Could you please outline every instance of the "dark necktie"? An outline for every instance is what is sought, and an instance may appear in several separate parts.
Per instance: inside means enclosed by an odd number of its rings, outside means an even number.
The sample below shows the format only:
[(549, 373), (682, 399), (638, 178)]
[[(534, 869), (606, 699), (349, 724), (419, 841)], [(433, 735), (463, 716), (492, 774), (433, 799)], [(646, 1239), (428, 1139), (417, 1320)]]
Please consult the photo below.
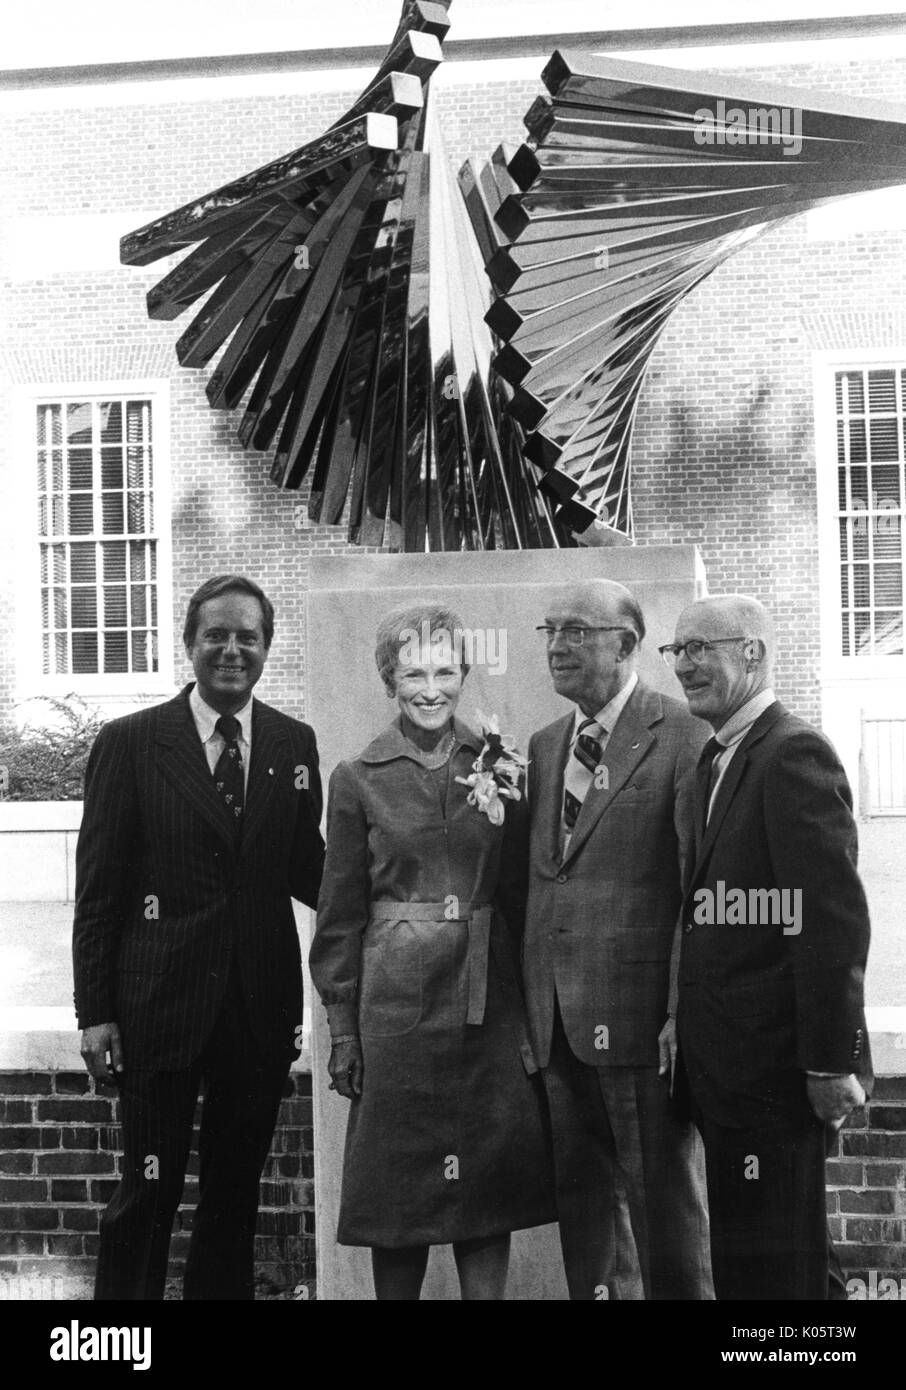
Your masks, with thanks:
[(713, 735), (703, 747), (698, 766), (698, 783), (702, 799), (701, 808), (701, 828), (703, 833), (707, 825), (709, 809), (712, 794), (719, 775), (718, 756), (727, 746), (718, 741)]
[(577, 737), (565, 770), (563, 817), (564, 827), (567, 835), (571, 835), (583, 803), (602, 757), (602, 744), (592, 732), (582, 732), (593, 729), (603, 734), (602, 726), (590, 717), (580, 725)]
[(215, 786), (228, 810), (237, 821), (237, 829), (243, 813), (244, 791), (244, 773), (241, 753), (238, 742), (241, 724), (233, 715), (223, 715), (218, 718), (215, 729), (223, 737), (225, 746), (218, 759), (214, 772)]

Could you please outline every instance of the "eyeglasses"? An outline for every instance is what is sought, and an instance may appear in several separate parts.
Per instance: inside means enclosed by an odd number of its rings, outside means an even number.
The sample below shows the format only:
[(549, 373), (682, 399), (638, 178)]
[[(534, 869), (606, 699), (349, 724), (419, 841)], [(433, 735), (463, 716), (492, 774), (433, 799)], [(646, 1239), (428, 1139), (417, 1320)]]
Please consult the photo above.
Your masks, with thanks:
[(619, 632), (629, 630), (624, 626), (569, 626), (555, 627), (543, 625), (536, 627), (536, 631), (544, 634), (548, 645), (551, 645), (558, 635), (562, 634), (567, 644), (572, 647), (579, 647), (583, 645), (586, 635), (590, 633), (615, 631)]
[(683, 644), (667, 644), (657, 648), (668, 667), (674, 668), (679, 657), (683, 654), (695, 665), (700, 665), (708, 652), (718, 645), (726, 643), (750, 641), (749, 637), (741, 636), (710, 640), (692, 639)]

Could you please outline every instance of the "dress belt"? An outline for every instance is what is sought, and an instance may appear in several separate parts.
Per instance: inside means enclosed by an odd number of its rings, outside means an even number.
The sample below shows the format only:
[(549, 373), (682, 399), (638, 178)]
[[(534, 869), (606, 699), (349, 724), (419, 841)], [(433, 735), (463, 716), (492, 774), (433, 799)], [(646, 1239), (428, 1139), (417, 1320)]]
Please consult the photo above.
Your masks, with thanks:
[(469, 939), (468, 957), (469, 973), (467, 1024), (476, 1025), (483, 1023), (486, 1008), (488, 965), (493, 904), (458, 900), (452, 895), (444, 902), (420, 902), (381, 899), (373, 901), (370, 906), (370, 921), (402, 920), (437, 922), (464, 922), (468, 923)]

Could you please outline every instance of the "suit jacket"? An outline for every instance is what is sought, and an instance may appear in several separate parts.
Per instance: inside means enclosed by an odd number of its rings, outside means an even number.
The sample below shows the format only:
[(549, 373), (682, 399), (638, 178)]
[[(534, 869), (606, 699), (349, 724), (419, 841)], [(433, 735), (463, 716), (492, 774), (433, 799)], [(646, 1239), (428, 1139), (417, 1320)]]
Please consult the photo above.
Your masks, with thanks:
[(268, 1058), (292, 1057), (303, 1010), (300, 953), (290, 896), (315, 907), (323, 862), (323, 841), (319, 831), (322, 797), (315, 737), (310, 727), (256, 700), (253, 705), (252, 746), (242, 830), (237, 845), (235, 826), (217, 792), (189, 705), (190, 684), (173, 700), (108, 723), (97, 736), (86, 770), (84, 811), (77, 851), (77, 889), (73, 942), (76, 1010), (81, 1028), (115, 1020), (121, 1029), (127, 1067), (138, 1071), (185, 1068), (198, 1056), (214, 1025), (234, 959), (239, 969), (250, 1026)]
[(555, 990), (570, 1047), (583, 1062), (600, 1066), (657, 1066), (657, 1039), (667, 1015), (671, 947), (682, 897), (682, 864), (691, 847), (693, 775), (706, 732), (683, 705), (638, 684), (610, 735), (602, 760), (608, 771), (607, 790), (592, 784), (580, 812), (565, 858), (559, 856), (564, 770), (575, 719), (572, 712), (534, 735), (529, 746), (529, 798), (531, 814), (530, 880), (523, 957), (526, 997), (536, 1056), (542, 1067), (549, 1061)]
[[(760, 716), (736, 750), (724, 776), (686, 884), (679, 974), (678, 1033), (682, 1061), (694, 1100), (708, 1120), (731, 1127), (778, 1126), (801, 1118), (807, 1111), (804, 1071), (871, 1074), (863, 1005), (863, 981), (869, 937), (868, 907), (857, 871), (857, 836), (848, 781), (833, 747), (824, 736), (775, 702)], [(787, 918), (795, 917), (793, 893), (800, 890), (801, 925), (708, 925), (708, 902), (742, 888), (748, 905), (750, 890), (787, 889)], [(700, 771), (696, 795), (696, 826), (703, 823), (706, 772)], [(776, 909), (756, 906), (746, 914), (764, 922)]]

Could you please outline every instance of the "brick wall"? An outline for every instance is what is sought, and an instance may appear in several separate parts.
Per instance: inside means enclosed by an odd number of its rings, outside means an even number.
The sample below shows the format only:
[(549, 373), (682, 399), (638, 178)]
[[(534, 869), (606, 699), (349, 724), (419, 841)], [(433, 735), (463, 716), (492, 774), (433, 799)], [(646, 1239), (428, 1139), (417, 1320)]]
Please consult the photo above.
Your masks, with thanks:
[[(86, 1073), (8, 1072), (0, 1074), (0, 1284), (16, 1279), (17, 1287), (55, 1290), (58, 1296), (90, 1297), (100, 1215), (116, 1184), (119, 1165), (118, 1101), (110, 1088), (97, 1088)], [(313, 1291), (315, 1270), (311, 1075), (294, 1071), (287, 1082), (270, 1155), (262, 1178), (256, 1250), (256, 1280), (259, 1297), (307, 1284)], [(182, 1203), (174, 1223), (169, 1278), (177, 1281), (187, 1253), (197, 1192), (197, 1116), (196, 1134)]]
[[(860, 235), (847, 242), (808, 244), (801, 220), (775, 231), (728, 262), (686, 301), (662, 337), (639, 409), (633, 469), (636, 524), (639, 543), (696, 543), (702, 547), (713, 590), (751, 589), (763, 596), (778, 614), (780, 693), (799, 713), (818, 720), (818, 581), (811, 353), (829, 341), (844, 348), (902, 343), (906, 309), (904, 236), (893, 232)], [(4, 287), (9, 351), (0, 354), (0, 424), (7, 384), (154, 375), (171, 381), (174, 574), (173, 601), (177, 680), (187, 674), (178, 639), (186, 599), (202, 576), (232, 566), (259, 577), (277, 604), (277, 635), (259, 694), (295, 714), (304, 714), (304, 599), (311, 555), (347, 552), (344, 528), (298, 526), (300, 494), (282, 494), (270, 485), (263, 456), (243, 453), (234, 440), (240, 412), (211, 412), (202, 389), (209, 372), (178, 369), (173, 345), (185, 324), (147, 321), (143, 296), (164, 271), (162, 265), (73, 275), (54, 272)], [(57, 109), (8, 114), (0, 123), (10, 160), (0, 191), (0, 216), (134, 212), (137, 221), (166, 210), (311, 138), (342, 114), (354, 93), (307, 92), (303, 73), (294, 94), (223, 98), (212, 80), (210, 99), (143, 104), (140, 84), (134, 106), (67, 107), (63, 92)], [(523, 116), (541, 83), (491, 81), (441, 90), (437, 97), (449, 158), (455, 167), (467, 155), (486, 157), (498, 140), (521, 141)], [(750, 68), (752, 78), (901, 101), (906, 61), (896, 60)], [(12, 653), (0, 651), (0, 702), (12, 692)], [(0, 617), (9, 610), (12, 578), (0, 562)], [(0, 465), (21, 466), (4, 452), (7, 434), (0, 435)]]
[[(80, 1279), (82, 1296), (87, 1296), (96, 1251), (99, 1215), (115, 1184), (118, 1159), (116, 1119), (117, 1103), (107, 1090), (99, 1091), (85, 1074), (6, 1072), (0, 1078), (0, 1284), (16, 1278), (65, 1292), (66, 1284)], [(879, 1078), (871, 1102), (851, 1117), (827, 1166), (829, 1222), (847, 1277), (904, 1278), (906, 1263), (906, 1077)], [(288, 1085), (262, 1183), (256, 1252), (258, 1297), (305, 1284), (311, 1293), (315, 1285), (311, 1075), (294, 1073)], [(197, 1156), (193, 1148), (184, 1200), (176, 1220), (171, 1248), (170, 1278), (176, 1280), (187, 1252), (196, 1190)]]
[(906, 1076), (878, 1078), (869, 1104), (851, 1116), (840, 1136), (836, 1155), (829, 1160), (827, 1199), (830, 1229), (847, 1274), (864, 1280), (868, 1286), (872, 1270), (878, 1278), (893, 1277), (899, 1282), (906, 1273)]

